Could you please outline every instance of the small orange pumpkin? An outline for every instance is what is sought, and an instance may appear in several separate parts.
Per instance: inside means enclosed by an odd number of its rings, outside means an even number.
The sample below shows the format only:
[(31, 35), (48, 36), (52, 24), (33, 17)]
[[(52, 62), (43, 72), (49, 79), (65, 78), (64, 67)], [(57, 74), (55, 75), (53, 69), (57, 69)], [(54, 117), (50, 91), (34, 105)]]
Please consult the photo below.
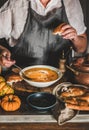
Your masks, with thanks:
[(2, 98), (1, 103), (1, 107), (6, 111), (14, 111), (20, 108), (21, 102), (20, 98), (18, 96), (11, 94), (10, 95), (6, 95), (6, 96)]

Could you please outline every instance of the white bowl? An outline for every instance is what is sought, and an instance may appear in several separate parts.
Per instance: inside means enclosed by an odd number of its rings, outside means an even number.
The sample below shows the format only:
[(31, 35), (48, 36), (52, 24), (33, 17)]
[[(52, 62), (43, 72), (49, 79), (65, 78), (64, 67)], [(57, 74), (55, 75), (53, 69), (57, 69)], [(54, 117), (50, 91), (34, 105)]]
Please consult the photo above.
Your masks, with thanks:
[[(61, 71), (58, 69), (54, 67), (46, 65), (33, 65), (35, 66), (30, 66), (25, 68), (20, 71), (20, 75), (23, 79), (24, 80), (29, 84), (32, 86), (39, 87), (40, 88), (47, 87), (53, 84), (62, 78), (63, 75)], [(24, 71), (29, 70), (27, 69), (32, 69), (33, 68), (46, 68), (50, 69), (54, 71), (58, 74), (58, 78), (54, 80), (46, 82), (39, 82), (33, 81), (27, 78), (23, 75)]]

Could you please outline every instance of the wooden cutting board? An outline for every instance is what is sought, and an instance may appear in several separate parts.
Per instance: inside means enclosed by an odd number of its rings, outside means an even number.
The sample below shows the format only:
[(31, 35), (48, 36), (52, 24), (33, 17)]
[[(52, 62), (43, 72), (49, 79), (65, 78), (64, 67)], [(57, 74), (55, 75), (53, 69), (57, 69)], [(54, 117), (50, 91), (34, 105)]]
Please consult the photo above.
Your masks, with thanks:
[(50, 92), (51, 93), (56, 84), (48, 87), (42, 88), (35, 87), (30, 85), (23, 80), (24, 81), (22, 81), (15, 83), (12, 84), (13, 89), (20, 92), (30, 92), (28, 93), (37, 92)]

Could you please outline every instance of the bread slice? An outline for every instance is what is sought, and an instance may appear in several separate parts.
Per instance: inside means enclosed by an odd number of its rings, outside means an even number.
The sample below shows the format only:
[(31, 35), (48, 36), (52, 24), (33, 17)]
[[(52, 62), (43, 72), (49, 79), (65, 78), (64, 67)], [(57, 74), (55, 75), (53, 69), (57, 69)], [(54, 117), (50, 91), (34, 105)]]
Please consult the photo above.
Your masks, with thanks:
[(15, 82), (22, 81), (22, 77), (21, 79), (20, 75), (14, 75), (16, 74), (8, 76), (6, 82), (10, 85), (11, 85)]
[(62, 28), (65, 24), (66, 23), (63, 23), (58, 26), (53, 30), (53, 34), (55, 35), (59, 34), (57, 35), (61, 35), (63, 31)]

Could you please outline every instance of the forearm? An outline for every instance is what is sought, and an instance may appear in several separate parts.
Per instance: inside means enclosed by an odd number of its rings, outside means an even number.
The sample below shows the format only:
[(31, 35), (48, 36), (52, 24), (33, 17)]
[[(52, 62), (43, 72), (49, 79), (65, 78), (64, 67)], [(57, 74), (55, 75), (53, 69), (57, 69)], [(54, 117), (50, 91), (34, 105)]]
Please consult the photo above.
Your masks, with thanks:
[(1, 45), (0, 46), (0, 50), (7, 49)]
[(8, 49), (1, 45), (0, 46), (0, 55), (2, 55), (3, 51), (8, 51)]
[(15, 60), (11, 60), (11, 55), (10, 51), (6, 48), (0, 45), (0, 65), (6, 67), (6, 68), (11, 67), (14, 63), (15, 65)]
[(0, 55), (2, 55), (2, 51), (5, 49), (1, 44), (0, 46)]
[(86, 51), (87, 47), (87, 38), (86, 34), (83, 34), (78, 36), (72, 40), (74, 46), (74, 50), (79, 53), (82, 53)]

